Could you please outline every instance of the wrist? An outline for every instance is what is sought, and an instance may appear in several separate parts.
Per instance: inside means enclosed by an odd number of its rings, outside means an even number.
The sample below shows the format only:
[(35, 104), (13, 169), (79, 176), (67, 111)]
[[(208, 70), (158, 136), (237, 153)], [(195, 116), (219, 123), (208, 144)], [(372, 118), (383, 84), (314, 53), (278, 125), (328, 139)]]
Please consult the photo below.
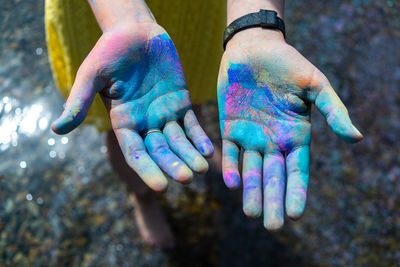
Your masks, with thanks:
[(113, 24), (112, 26), (105, 30), (103, 30), (103, 33), (117, 31), (123, 31), (135, 33), (139, 31), (154, 30), (152, 29), (162, 28), (156, 21), (146, 20), (140, 21), (142, 20), (136, 21), (138, 20), (122, 20)]
[(116, 24), (111, 28), (103, 32), (103, 36), (109, 36), (120, 35), (120, 38), (134, 38), (135, 40), (142, 39), (150, 39), (158, 35), (165, 33), (165, 29), (156, 22), (135, 22), (130, 21), (126, 22), (121, 22)]
[(252, 28), (246, 29), (235, 34), (232, 38), (227, 44), (226, 49), (227, 51), (230, 47), (243, 46), (248, 46), (259, 45), (266, 46), (273, 43), (275, 45), (278, 43), (286, 44), (286, 42), (283, 34), (280, 30), (276, 29), (271, 29), (258, 27), (256, 28)]
[(261, 9), (272, 10), (276, 11), (279, 17), (283, 20), (284, 10), (284, 0), (227, 0), (227, 25), (228, 25), (238, 18), (251, 13), (257, 12)]
[(115, 0), (111, 1), (107, 0), (92, 0), (88, 1), (91, 6), (94, 13), (99, 24), (103, 31), (107, 31), (122, 25), (136, 25), (142, 23), (156, 23), (155, 19), (144, 0)]
[(103, 32), (107, 31), (111, 31), (115, 29), (119, 29), (123, 28), (127, 29), (129, 28), (133, 30), (137, 28), (139, 26), (145, 24), (157, 24), (157, 23), (154, 18), (151, 17), (146, 15), (142, 15), (140, 16), (137, 15), (133, 16), (128, 16), (114, 19), (107, 21), (102, 25), (104, 25), (102, 28)]

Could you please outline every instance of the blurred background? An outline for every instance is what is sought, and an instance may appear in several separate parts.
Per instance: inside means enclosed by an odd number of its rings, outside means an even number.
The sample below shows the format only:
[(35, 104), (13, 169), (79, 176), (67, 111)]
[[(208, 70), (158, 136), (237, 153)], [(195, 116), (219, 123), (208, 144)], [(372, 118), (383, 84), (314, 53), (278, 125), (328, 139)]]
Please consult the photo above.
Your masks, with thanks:
[[(48, 126), (61, 113), (64, 100), (55, 87), (50, 71), (44, 31), (44, 0), (1, 0), (0, 5), (0, 266), (189, 266), (308, 266), (399, 266), (400, 258), (400, 137), (400, 48), (400, 5), (399, 1), (375, 0), (287, 1), (286, 18), (288, 41), (326, 74), (348, 108), (354, 123), (366, 137), (359, 145), (349, 145), (339, 140), (328, 128), (321, 115), (313, 110), (313, 123), (309, 195), (306, 212), (301, 220), (296, 222), (287, 221), (283, 229), (276, 233), (268, 233), (262, 226), (262, 220), (248, 220), (241, 211), (241, 191), (232, 192), (226, 189), (219, 174), (210, 172), (207, 176), (198, 176), (193, 184), (184, 186), (172, 183), (167, 193), (159, 196), (176, 238), (176, 247), (170, 251), (164, 251), (144, 245), (140, 237), (133, 212), (134, 208), (128, 200), (125, 186), (112, 171), (107, 159), (103, 135), (91, 126), (83, 126), (65, 136), (56, 136)], [(202, 112), (202, 123), (218, 144), (217, 106), (210, 102)]]

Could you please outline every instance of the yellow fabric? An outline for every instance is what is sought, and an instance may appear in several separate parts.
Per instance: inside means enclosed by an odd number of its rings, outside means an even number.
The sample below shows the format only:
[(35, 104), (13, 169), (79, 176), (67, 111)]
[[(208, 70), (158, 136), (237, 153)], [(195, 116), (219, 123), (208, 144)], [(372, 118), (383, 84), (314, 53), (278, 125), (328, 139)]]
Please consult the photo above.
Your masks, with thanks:
[[(225, 0), (148, 0), (147, 2), (158, 23), (164, 27), (173, 40), (181, 59), (193, 103), (197, 104), (216, 99), (216, 86), (219, 63), (222, 53), (221, 43), (225, 19)], [(67, 97), (74, 81), (77, 70), (100, 36), (101, 31), (88, 4), (85, 0), (46, 0), (45, 14), (46, 37), (49, 53), (49, 57), (55, 81), (62, 94)], [(97, 95), (84, 123), (94, 124), (101, 131), (111, 129), (107, 114), (99, 96)]]

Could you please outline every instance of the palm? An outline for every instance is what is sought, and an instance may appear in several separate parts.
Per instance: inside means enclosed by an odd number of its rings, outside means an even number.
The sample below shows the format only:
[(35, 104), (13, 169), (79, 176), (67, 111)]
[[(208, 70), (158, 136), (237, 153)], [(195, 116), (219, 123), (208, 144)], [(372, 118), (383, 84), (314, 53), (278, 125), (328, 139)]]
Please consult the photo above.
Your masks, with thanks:
[(102, 48), (106, 51), (107, 55), (102, 65), (106, 82), (110, 85), (105, 87), (101, 92), (106, 105), (110, 107), (111, 120), (114, 128), (127, 128), (139, 131), (145, 131), (149, 129), (159, 129), (168, 121), (182, 119), (186, 112), (191, 106), (189, 95), (180, 61), (175, 48), (167, 33), (160, 28), (152, 28), (138, 34), (133, 35), (124, 31), (120, 32), (114, 32), (105, 38)]
[[(297, 146), (309, 144), (310, 138), (310, 105), (297, 96), (294, 92), (287, 88), (280, 89), (281, 86), (288, 83), (283, 77), (269, 75), (273, 72), (268, 69), (276, 67), (260, 58), (261, 62), (252, 61), (252, 63), (245, 62), (241, 63), (229, 64), (228, 77), (227, 84), (221, 87), (219, 92), (220, 102), (220, 118), (223, 137), (227, 139), (233, 139), (237, 141), (239, 145), (246, 149), (256, 150), (268, 153), (273, 153), (277, 151), (288, 151)], [(300, 93), (302, 88), (291, 88)], [(262, 79), (268, 74), (268, 79)], [(247, 138), (250, 134), (253, 138)]]
[[(191, 169), (197, 172), (205, 172), (209, 166), (203, 156), (209, 156), (214, 152), (210, 141), (199, 125), (191, 107), (191, 103), (179, 57), (171, 40), (165, 31), (159, 26), (153, 23), (144, 23), (132, 29), (132, 27), (120, 28), (104, 33), (79, 69), (76, 79), (62, 116), (53, 125), (53, 129), (58, 133), (65, 133), (70, 131), (74, 128), (84, 119), (96, 93), (100, 93), (110, 116), (111, 123), (127, 162), (152, 189), (159, 190), (164, 190), (167, 183), (161, 169), (174, 179), (183, 183), (187, 183), (191, 181), (193, 175)], [(181, 129), (180, 122), (184, 123), (185, 132)], [(191, 139), (196, 148), (190, 143), (187, 137)]]
[[(223, 56), (220, 70), (218, 90), (219, 109), (223, 144), (223, 156), (224, 180), (229, 188), (238, 188), (241, 182), (238, 167), (238, 156), (240, 147), (244, 150), (243, 163), (243, 209), (247, 216), (254, 217), (259, 216), (264, 205), (264, 221), (265, 227), (272, 230), (280, 227), (283, 223), (283, 210), (284, 196), (286, 190), (286, 211), (291, 218), (296, 219), (300, 217), (304, 209), (308, 179), (309, 151), (311, 123), (310, 118), (311, 104), (316, 101), (317, 96), (321, 97), (320, 110), (332, 113), (332, 105), (342, 108), (338, 117), (328, 120), (336, 133), (343, 137), (350, 135), (355, 138), (356, 133), (348, 125), (342, 126), (348, 123), (343, 109), (333, 96), (332, 92), (327, 90), (329, 83), (319, 71), (293, 48), (285, 44), (271, 47), (257, 45), (230, 46)], [(288, 177), (286, 182), (285, 168)]]

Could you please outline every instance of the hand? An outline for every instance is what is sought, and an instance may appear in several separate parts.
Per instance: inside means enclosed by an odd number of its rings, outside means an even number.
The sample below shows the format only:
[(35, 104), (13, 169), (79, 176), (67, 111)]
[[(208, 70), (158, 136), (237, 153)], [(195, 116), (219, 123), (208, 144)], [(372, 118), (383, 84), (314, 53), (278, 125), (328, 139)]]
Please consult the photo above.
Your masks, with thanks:
[(238, 165), (240, 147), (244, 150), (242, 175), (243, 183), (243, 210), (248, 217), (258, 217), (264, 209), (264, 226), (271, 231), (282, 227), (284, 220), (284, 195), (287, 216), (295, 220), (299, 219), (304, 210), (306, 201), (306, 192), (309, 176), (309, 154), (311, 125), (310, 116), (311, 107), (313, 103), (325, 117), (329, 126), (342, 139), (351, 143), (358, 142), (363, 138), (361, 134), (352, 124), (345, 107), (334, 91), (326, 77), (296, 50), (285, 42), (281, 33), (273, 30), (255, 28), (240, 32), (229, 42), (221, 62), (218, 84), (218, 94), (220, 121), (223, 143), (223, 176), (226, 185), (233, 190), (239, 187), (241, 183)]
[[(181, 64), (174, 45), (164, 29), (155, 23), (138, 23), (134, 25), (119, 26), (105, 32), (80, 67), (66, 104), (65, 110), (52, 127), (56, 133), (65, 134), (77, 127), (84, 119), (96, 93), (100, 93), (110, 117), (112, 126), (127, 162), (137, 173), (149, 187), (160, 192), (166, 188), (167, 181), (161, 170), (177, 181), (184, 183), (189, 183), (193, 176), (191, 169), (196, 172), (202, 173), (208, 170), (208, 164), (203, 156), (211, 156), (213, 152), (213, 146), (199, 124), (191, 108), (191, 104)], [(179, 122), (184, 122), (185, 133), (180, 126)], [(163, 130), (153, 131), (146, 135), (149, 130)], [(195, 149), (187, 137), (194, 143)]]

